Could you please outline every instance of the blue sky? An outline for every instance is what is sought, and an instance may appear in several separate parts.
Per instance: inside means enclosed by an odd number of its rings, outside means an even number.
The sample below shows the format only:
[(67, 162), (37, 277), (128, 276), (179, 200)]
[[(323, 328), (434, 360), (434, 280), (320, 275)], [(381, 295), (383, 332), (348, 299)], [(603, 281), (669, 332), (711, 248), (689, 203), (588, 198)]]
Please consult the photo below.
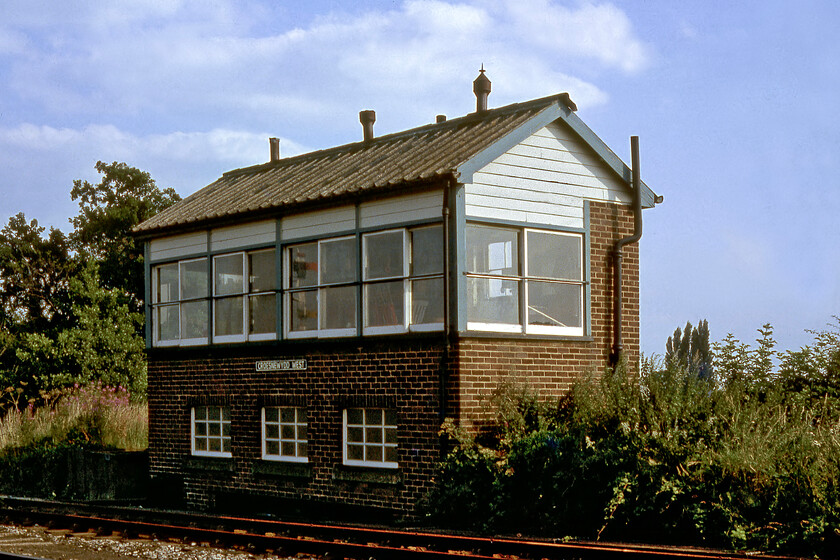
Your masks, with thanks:
[(642, 350), (662, 354), (667, 336), (688, 320), (708, 319), (715, 341), (730, 332), (749, 342), (763, 323), (773, 323), (781, 349), (794, 349), (811, 341), (806, 329), (822, 329), (840, 310), (840, 253), (835, 216), (840, 215), (840, 70), (840, 4), (825, 0), (727, 2), (655, 0), (598, 1), (518, 0), (309, 1), (305, 2), (112, 0), (106, 3), (94, 1), (5, 0), (0, 8), (0, 221), (19, 212), (66, 231), (77, 207), (68, 194), (75, 178), (98, 182), (95, 161), (122, 161), (151, 173), (160, 187), (173, 187), (184, 197), (214, 180), (225, 170), (268, 161), (268, 136), (280, 137), (283, 156), (360, 140), (359, 109), (376, 109), (378, 135), (432, 122), (439, 112), (454, 118), (474, 110), (471, 83), (483, 63), (492, 82), (491, 107), (567, 91), (579, 107), (578, 115), (625, 161), (629, 160), (629, 135), (640, 135), (643, 178), (666, 202), (646, 213), (642, 246)]

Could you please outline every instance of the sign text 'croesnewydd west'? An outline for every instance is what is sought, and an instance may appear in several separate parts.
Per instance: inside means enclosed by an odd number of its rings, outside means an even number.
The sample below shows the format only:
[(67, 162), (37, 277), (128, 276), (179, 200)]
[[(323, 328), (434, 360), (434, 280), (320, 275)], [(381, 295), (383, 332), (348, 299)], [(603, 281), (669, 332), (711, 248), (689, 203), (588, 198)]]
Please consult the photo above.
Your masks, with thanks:
[(284, 359), (280, 360), (266, 360), (256, 361), (256, 372), (282, 371), (301, 371), (307, 369), (307, 363), (306, 359)]

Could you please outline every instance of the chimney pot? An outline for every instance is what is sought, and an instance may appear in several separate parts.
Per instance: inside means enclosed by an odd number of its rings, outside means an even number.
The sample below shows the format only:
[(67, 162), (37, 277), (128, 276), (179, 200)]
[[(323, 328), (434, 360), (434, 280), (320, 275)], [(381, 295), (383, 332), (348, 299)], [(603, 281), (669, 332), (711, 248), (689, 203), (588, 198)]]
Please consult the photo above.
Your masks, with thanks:
[(363, 138), (365, 142), (369, 142), (374, 138), (373, 127), (376, 119), (374, 110), (364, 110), (359, 112), (359, 118), (363, 128)]
[(440, 114), (436, 116), (436, 123), (438, 124), (446, 122), (447, 118), (446, 115)]
[(482, 63), (479, 76), (473, 81), (473, 90), (476, 96), (476, 112), (481, 113), (487, 111), (487, 103), (488, 97), (491, 91), (491, 83), (485, 74), (485, 70)]
[(279, 138), (272, 137), (269, 138), (270, 148), (270, 161), (273, 162), (280, 160), (280, 145)]

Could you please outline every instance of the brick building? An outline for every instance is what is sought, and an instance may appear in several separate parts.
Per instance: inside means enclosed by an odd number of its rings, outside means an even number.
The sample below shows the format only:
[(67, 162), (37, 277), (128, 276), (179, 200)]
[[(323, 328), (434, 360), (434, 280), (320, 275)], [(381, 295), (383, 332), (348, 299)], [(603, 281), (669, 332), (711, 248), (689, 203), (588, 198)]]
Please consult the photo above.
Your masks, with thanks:
[[(633, 224), (658, 199), (640, 180), (634, 188), (630, 170), (578, 117), (567, 93), (488, 110), (489, 82), (482, 73), (476, 81), (477, 112), (399, 133), (373, 137), (373, 111), (362, 111), (364, 141), (283, 159), (273, 138), (268, 163), (233, 171), (135, 228), (145, 242), (150, 463), (153, 480), (194, 507), (211, 508), (246, 495), (279, 510), (289, 504), (352, 505), (405, 514), (431, 486), (434, 462), (440, 458), (438, 431), (445, 416), (469, 427), (482, 418), (482, 398), (509, 375), (549, 397), (563, 394), (578, 375), (604, 369), (619, 349), (635, 362), (639, 352), (639, 260)], [(623, 238), (621, 281), (617, 283), (614, 251)]]

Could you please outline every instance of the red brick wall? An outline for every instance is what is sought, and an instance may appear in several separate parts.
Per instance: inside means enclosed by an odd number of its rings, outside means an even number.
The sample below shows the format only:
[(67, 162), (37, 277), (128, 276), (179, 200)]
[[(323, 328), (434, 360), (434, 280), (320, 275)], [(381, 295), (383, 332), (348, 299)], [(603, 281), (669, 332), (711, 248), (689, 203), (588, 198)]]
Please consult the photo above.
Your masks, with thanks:
[[(455, 362), (450, 372), (448, 398), (449, 414), (460, 418), (462, 426), (471, 427), (488, 419), (487, 398), (504, 379), (525, 384), (543, 397), (556, 397), (566, 394), (578, 376), (590, 373), (600, 373), (609, 365), (613, 342), (614, 308), (614, 277), (613, 252), (616, 240), (633, 233), (633, 217), (630, 208), (608, 203), (590, 202), (590, 298), (591, 341), (500, 337), (466, 337), (459, 340), (454, 350)], [(623, 253), (623, 341), (625, 354), (631, 367), (639, 362), (639, 262), (638, 243), (625, 246)]]
[[(194, 507), (212, 507), (219, 492), (246, 492), (278, 497), (314, 499), (407, 511), (430, 487), (434, 463), (439, 459), (439, 367), (442, 348), (439, 339), (373, 346), (365, 350), (327, 343), (298, 345), (287, 352), (275, 349), (220, 352), (196, 351), (154, 352), (149, 361), (150, 466), (153, 477), (182, 476), (188, 504)], [(399, 483), (344, 480), (355, 476), (352, 467), (341, 470), (342, 456), (342, 409), (359, 406), (391, 408), (398, 412)], [(264, 404), (308, 407), (308, 440), (310, 477), (253, 474), (255, 463), (268, 463), (261, 460), (260, 410)], [(191, 458), (190, 433), (190, 408), (198, 404), (226, 404), (231, 408), (233, 458)], [(255, 372), (256, 359), (307, 358), (307, 371)], [(363, 469), (393, 475), (393, 469)], [(210, 470), (213, 466), (230, 467), (229, 471)]]

